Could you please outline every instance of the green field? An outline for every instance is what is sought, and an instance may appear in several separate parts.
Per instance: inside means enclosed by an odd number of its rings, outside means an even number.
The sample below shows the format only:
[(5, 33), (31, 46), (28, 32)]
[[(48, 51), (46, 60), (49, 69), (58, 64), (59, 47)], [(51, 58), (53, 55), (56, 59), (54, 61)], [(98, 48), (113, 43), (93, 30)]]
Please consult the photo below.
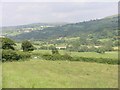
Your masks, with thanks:
[(95, 63), (80, 62), (72, 61), (74, 62), (64, 61), (55, 61), (37, 60), (32, 60), (28, 61), (10, 62), (3, 63), (3, 88), (117, 88), (118, 86), (118, 66), (116, 65), (101, 64)]
[(87, 57), (100, 58), (107, 58), (118, 59), (118, 52), (114, 51), (116, 52), (113, 51), (111, 52), (107, 52), (104, 54), (102, 54), (94, 52), (71, 52), (71, 55), (74, 56), (83, 57)]
[[(81, 57), (85, 57), (98, 58), (105, 58), (118, 59), (118, 52), (116, 51), (109, 52), (105, 52), (105, 54), (102, 54), (94, 52), (71, 52), (63, 50), (59, 50), (60, 54), (63, 54), (67, 53), (72, 56), (75, 57), (73, 56)], [(36, 55), (43, 54), (47, 54), (45, 53), (50, 54), (51, 54), (51, 50), (36, 50), (32, 52), (34, 53), (32, 54), (38, 54)]]
[[(2, 87), (5, 88), (117, 88), (118, 86), (118, 66), (117, 64), (115, 65), (97, 63), (74, 61), (69, 61), (65, 60), (61, 61), (57, 60), (55, 61), (43, 60), (43, 58), (35, 58), (33, 57), (38, 56), (41, 54), (51, 54), (51, 50), (36, 50), (32, 52), (32, 55), (33, 59), (22, 61), (6, 62), (2, 64), (3, 76)], [(67, 53), (72, 56), (75, 57), (85, 57), (102, 58), (106, 58), (117, 59), (118, 57), (118, 52), (107, 52), (104, 54), (100, 54), (93, 52), (71, 52), (60, 50), (60, 54), (64, 54)]]

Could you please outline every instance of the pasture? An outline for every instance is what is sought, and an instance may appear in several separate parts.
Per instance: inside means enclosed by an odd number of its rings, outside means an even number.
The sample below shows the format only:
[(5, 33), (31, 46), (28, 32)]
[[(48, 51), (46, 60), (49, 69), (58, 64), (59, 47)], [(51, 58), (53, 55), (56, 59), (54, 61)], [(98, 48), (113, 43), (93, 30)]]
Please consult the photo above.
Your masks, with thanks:
[[(86, 57), (90, 58), (88, 57), (93, 58), (105, 58), (118, 59), (118, 52), (117, 51), (107, 52), (106, 52), (103, 54), (98, 53), (94, 52), (71, 52), (64, 50), (59, 50), (60, 55), (61, 54), (65, 54), (66, 53), (74, 57)], [(47, 54), (45, 53), (50, 54), (51, 54), (51, 50), (37, 50), (33, 51), (33, 54), (37, 55), (42, 54)]]
[[(93, 63), (89, 62), (71, 61), (64, 60), (60, 61), (59, 60), (53, 61), (45, 60), (42, 58), (35, 58), (33, 57), (38, 56), (41, 54), (51, 54), (51, 50), (36, 50), (32, 52), (32, 54), (33, 58), (28, 60), (22, 61), (6, 62), (2, 64), (2, 71), (3, 69), (2, 76), (3, 74), (2, 83), (3, 81), (2, 86), (4, 88), (117, 88), (118, 86), (118, 65), (103, 64), (92, 62)], [(59, 50), (60, 54), (64, 54), (66, 53), (74, 57), (78, 56), (79, 57), (85, 57), (102, 58), (106, 58), (117, 59), (118, 57), (118, 52), (106, 52), (105, 54), (101, 54), (93, 52), (70, 52), (62, 50)]]
[(72, 61), (74, 62), (66, 61), (56, 61), (38, 60), (31, 60), (27, 61), (11, 62), (9, 62), (3, 63), (3, 88), (117, 88), (118, 86), (118, 66), (116, 65), (101, 64), (95, 63), (80, 62)]

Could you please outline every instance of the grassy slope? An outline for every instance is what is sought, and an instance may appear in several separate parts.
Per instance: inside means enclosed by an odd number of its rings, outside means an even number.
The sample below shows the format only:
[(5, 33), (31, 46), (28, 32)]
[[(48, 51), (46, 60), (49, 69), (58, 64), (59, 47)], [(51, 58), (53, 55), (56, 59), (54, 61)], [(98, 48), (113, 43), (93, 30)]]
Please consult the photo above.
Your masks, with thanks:
[(37, 60), (29, 60), (31, 61), (19, 62), (9, 62), (3, 63), (3, 88), (8, 88), (12, 87), (13, 88), (28, 88), (26, 87), (33, 88), (50, 88), (54, 87), (59, 88), (59, 87), (63, 88), (67, 87), (68, 88), (79, 88), (77, 87), (84, 88), (106, 88), (111, 87), (111, 88), (116, 87), (119, 85), (117, 84), (118, 78), (118, 69), (117, 65), (99, 64), (95, 63), (77, 62), (59, 61), (55, 61)]

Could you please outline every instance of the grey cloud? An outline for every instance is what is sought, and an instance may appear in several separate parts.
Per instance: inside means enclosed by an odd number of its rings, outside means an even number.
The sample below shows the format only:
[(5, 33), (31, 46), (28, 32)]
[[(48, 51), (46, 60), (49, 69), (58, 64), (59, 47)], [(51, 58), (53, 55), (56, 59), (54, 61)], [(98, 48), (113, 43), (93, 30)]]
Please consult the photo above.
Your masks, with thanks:
[(84, 3), (78, 2), (74, 3), (70, 2), (71, 3), (66, 2), (58, 3), (53, 2), (49, 3), (5, 3), (3, 6), (3, 25), (15, 25), (24, 24), (40, 22), (78, 22), (86, 20), (88, 20), (96, 18), (101, 18), (107, 16), (112, 15), (117, 13), (117, 3), (109, 3), (105, 2), (101, 3), (96, 2), (92, 3)]

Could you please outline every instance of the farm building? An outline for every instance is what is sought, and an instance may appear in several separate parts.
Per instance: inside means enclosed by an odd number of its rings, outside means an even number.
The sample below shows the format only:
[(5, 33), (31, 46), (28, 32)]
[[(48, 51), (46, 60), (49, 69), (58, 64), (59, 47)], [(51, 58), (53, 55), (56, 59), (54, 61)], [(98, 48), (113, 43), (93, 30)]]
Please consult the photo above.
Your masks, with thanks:
[(66, 46), (57, 46), (56, 48), (60, 50), (61, 49), (66, 49)]

